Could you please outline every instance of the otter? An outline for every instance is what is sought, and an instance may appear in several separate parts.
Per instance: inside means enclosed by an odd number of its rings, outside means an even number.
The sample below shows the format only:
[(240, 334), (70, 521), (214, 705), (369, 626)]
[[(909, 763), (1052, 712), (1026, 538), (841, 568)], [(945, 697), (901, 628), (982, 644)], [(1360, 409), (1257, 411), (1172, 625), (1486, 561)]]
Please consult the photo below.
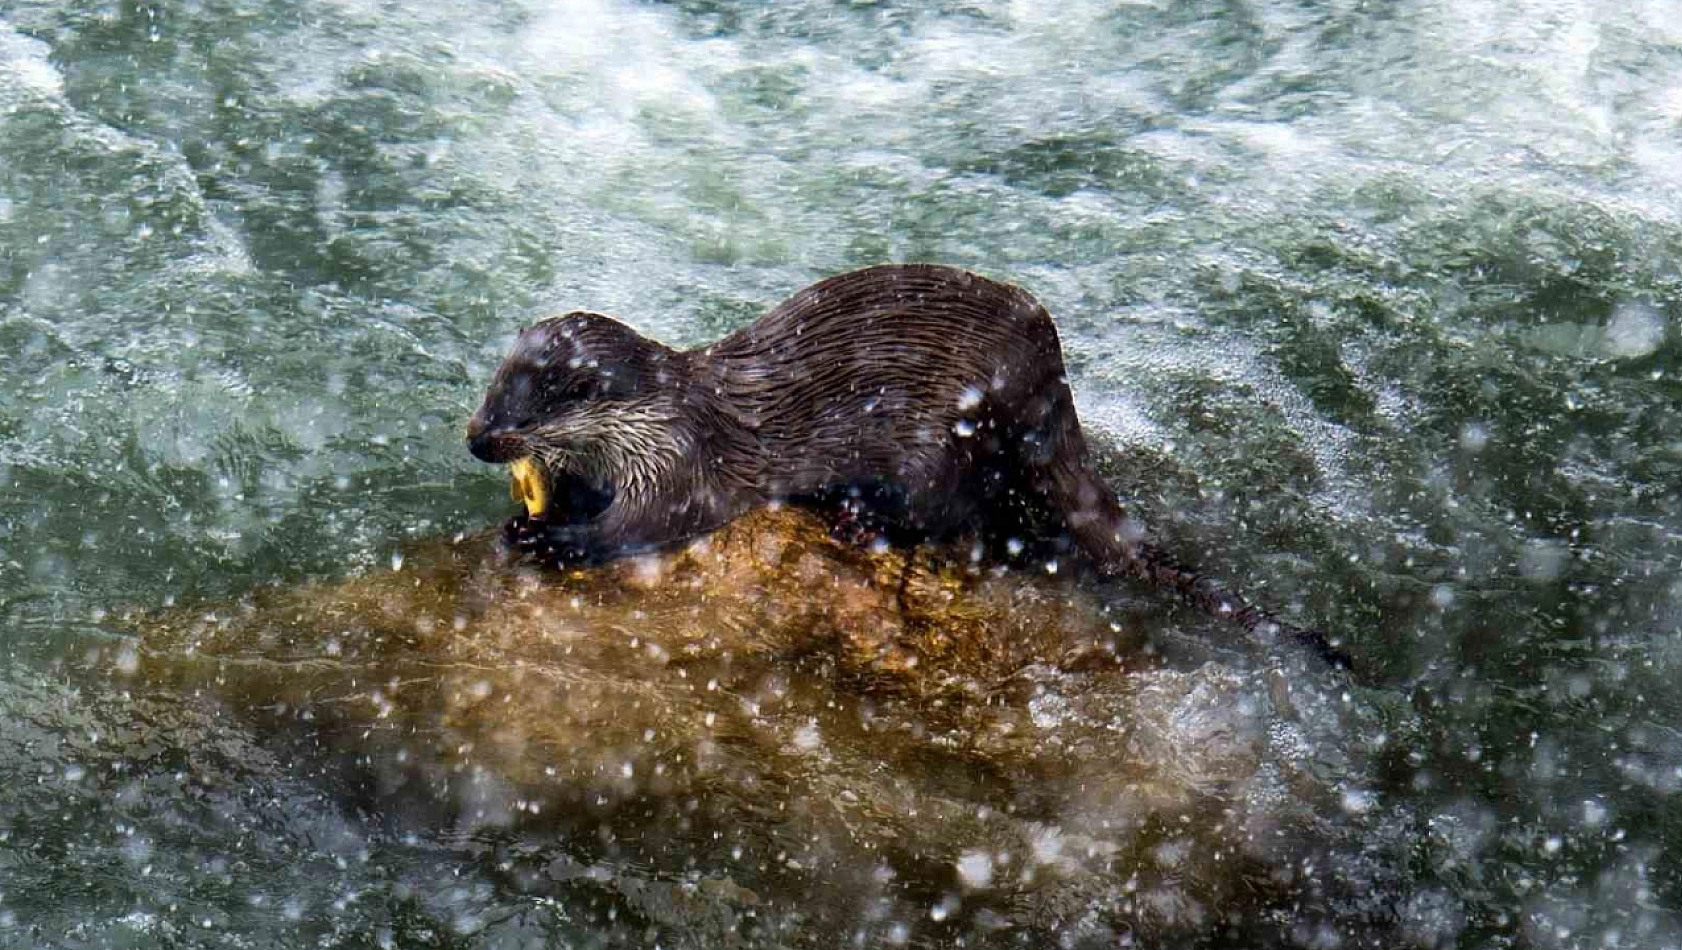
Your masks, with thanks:
[(759, 320), (709, 346), (683, 352), (669, 348), (602, 314), (578, 310), (522, 330), (467, 426), (468, 449), (480, 460), (538, 468), (555, 505), (512, 518), (506, 536), (517, 549), (562, 562), (600, 561), (689, 541), (767, 503), (835, 504), (887, 532), (937, 540), (1001, 517), (1037, 519), (1067, 533), (1100, 572), (1148, 581), (1260, 638), (1293, 637), (1341, 668), (1349, 661), (1323, 634), (1288, 624), (1178, 562), (1147, 539), (1091, 465), (1066, 376), (1058, 335), (1049, 311), (1020, 288), (943, 265), (882, 265), (831, 277), (798, 292)]

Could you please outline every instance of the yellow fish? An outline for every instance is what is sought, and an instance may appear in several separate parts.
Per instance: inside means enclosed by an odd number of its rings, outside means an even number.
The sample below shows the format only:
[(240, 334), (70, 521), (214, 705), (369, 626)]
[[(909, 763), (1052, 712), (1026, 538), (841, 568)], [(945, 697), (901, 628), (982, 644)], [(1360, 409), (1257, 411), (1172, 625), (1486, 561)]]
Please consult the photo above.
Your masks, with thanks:
[(511, 495), (515, 501), (522, 502), (525, 506), (529, 516), (535, 518), (543, 514), (548, 504), (548, 489), (542, 469), (534, 459), (530, 456), (510, 462), (511, 486)]

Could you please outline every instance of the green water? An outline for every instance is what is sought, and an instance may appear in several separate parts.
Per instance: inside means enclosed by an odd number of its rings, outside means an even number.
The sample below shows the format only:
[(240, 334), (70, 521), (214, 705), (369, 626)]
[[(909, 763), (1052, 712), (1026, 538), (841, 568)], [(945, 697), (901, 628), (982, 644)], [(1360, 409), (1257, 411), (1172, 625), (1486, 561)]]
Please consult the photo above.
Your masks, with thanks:
[[(0, 946), (643, 945), (574, 907), (528, 903), (439, 831), (344, 794), (304, 750), (265, 750), (298, 766), (267, 788), (239, 785), (250, 734), (216, 709), (157, 743), (200, 751), (201, 781), (101, 751), (97, 738), (173, 699), (102, 690), (84, 658), (121, 633), (109, 620), (122, 607), (215, 602), (258, 587), (381, 567), (401, 542), (489, 526), (508, 513), (503, 476), (465, 453), (459, 429), (515, 328), (559, 308), (601, 309), (677, 346), (713, 339), (820, 276), (882, 260), (943, 260), (1024, 284), (1058, 317), (1083, 419), (1105, 447), (1109, 476), (1170, 545), (1298, 617), (1342, 633), (1362, 672), (1354, 704), (1395, 703), (1417, 717), (1349, 781), (1348, 810), (1372, 827), (1371, 849), (1328, 848), (1320, 865), (1281, 868), (1306, 880), (1297, 909), (1244, 938), (1288, 946), (1682, 947), (1682, 323), (1682, 8), (1674, 2), (1332, 2), (526, 3), (0, 2), (0, 655)], [(911, 917), (856, 937), (860, 944), (1052, 945), (1060, 932), (938, 931)], [(797, 907), (769, 906), (761, 945), (853, 946), (853, 935), (802, 933)], [(1180, 650), (1260, 672), (1268, 658), (1200, 643), (1209, 630), (1186, 619)], [(459, 880), (459, 900), (413, 896), (429, 874)], [(1215, 913), (1179, 944), (1236, 940)]]

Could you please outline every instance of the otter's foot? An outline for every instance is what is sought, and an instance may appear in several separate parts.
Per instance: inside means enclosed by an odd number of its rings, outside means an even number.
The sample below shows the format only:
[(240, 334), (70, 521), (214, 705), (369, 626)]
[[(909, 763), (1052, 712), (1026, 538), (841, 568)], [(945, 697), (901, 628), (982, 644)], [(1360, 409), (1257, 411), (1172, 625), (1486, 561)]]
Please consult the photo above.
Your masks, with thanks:
[(835, 506), (829, 524), (829, 536), (840, 544), (876, 551), (885, 548), (890, 543), (885, 530), (871, 515), (868, 509), (859, 500), (849, 499)]
[(838, 506), (829, 523), (829, 537), (845, 545), (865, 547), (879, 534), (866, 524), (860, 512), (851, 503)]

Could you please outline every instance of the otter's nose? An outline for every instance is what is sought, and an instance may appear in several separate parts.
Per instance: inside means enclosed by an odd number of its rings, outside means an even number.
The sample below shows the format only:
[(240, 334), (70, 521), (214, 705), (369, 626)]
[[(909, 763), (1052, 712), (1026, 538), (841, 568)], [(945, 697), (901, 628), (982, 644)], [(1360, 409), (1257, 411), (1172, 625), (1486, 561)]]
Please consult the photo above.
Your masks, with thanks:
[(489, 420), (481, 413), (476, 413), (469, 421), (466, 432), (466, 439), (469, 450), (475, 457), (485, 462), (500, 463), (509, 461), (521, 454), (518, 449), (520, 440), (516, 428), (500, 424), (500, 420)]
[(467, 436), (467, 442), (469, 450), (474, 456), (482, 461), (493, 463), (502, 461), (497, 454), (495, 440), (492, 434), (487, 430), (474, 431), (470, 429)]

